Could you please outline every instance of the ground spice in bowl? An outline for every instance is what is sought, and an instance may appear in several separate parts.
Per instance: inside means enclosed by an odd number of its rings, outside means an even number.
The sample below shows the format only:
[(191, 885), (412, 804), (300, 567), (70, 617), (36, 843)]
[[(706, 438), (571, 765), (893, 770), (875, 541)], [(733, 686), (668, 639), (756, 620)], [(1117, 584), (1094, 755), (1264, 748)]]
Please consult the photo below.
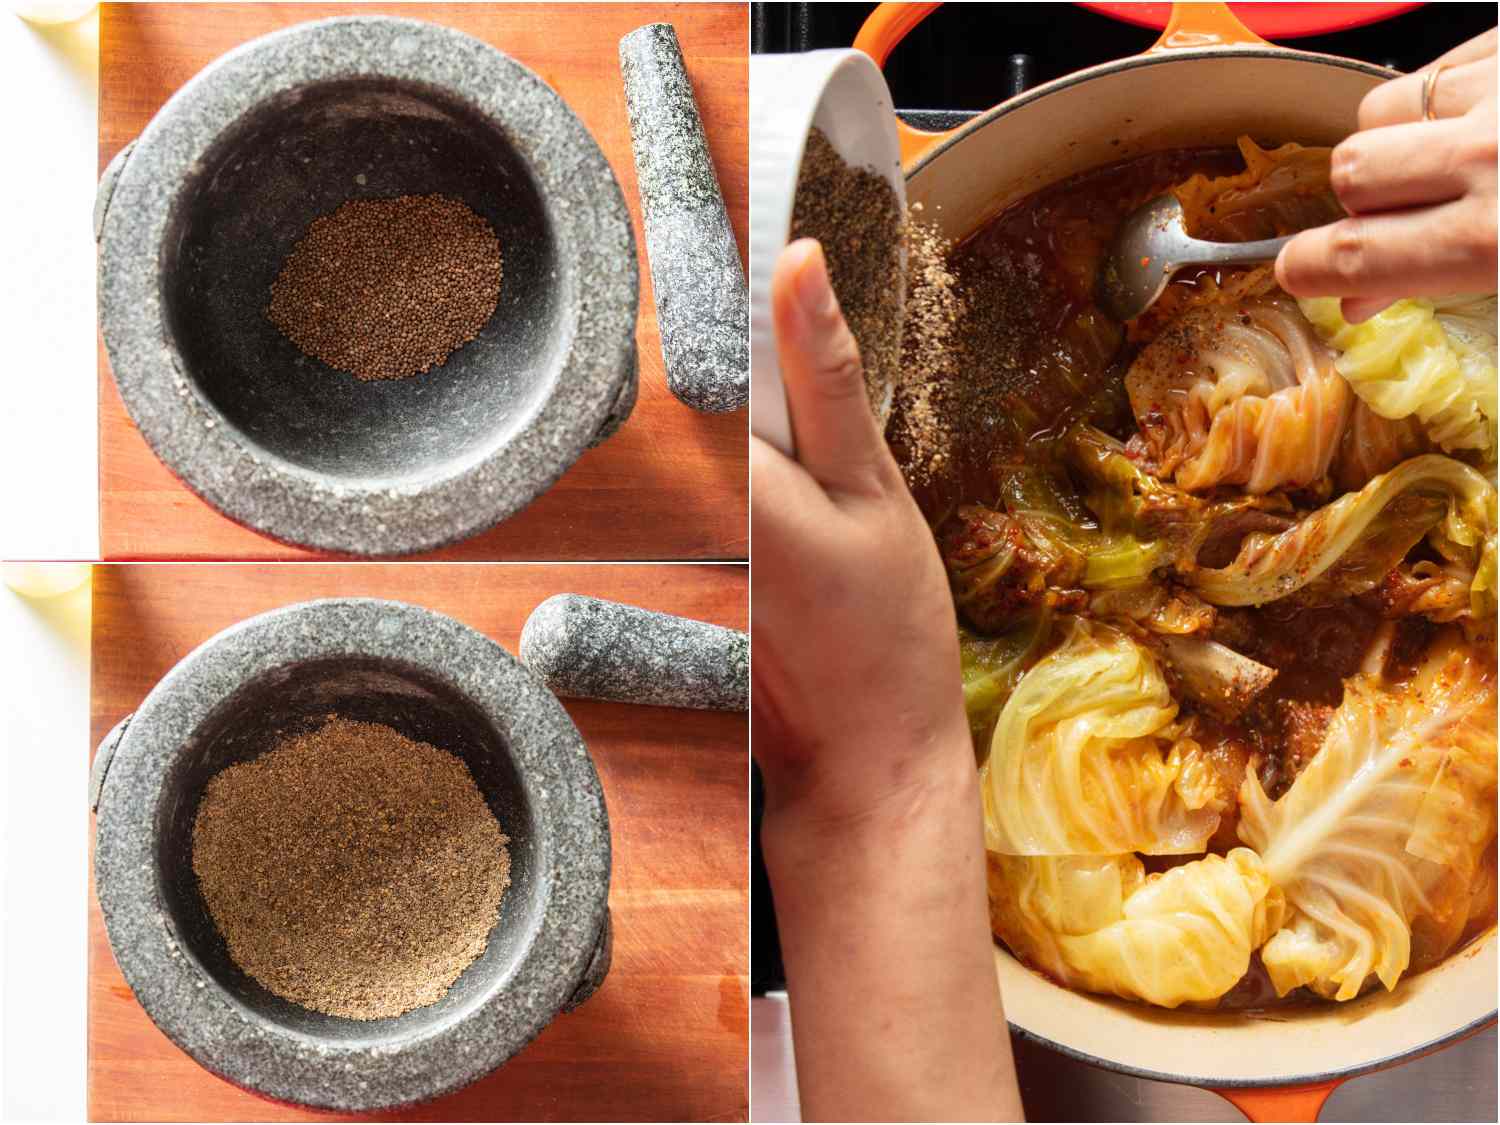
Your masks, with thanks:
[(791, 239), (814, 238), (822, 245), (832, 286), (846, 321), (859, 346), (871, 405), (882, 422), (887, 418), (899, 370), (902, 327), (903, 291), (901, 257), (904, 222), (896, 195), (884, 178), (869, 169), (847, 165), (822, 132), (814, 127), (807, 137), (793, 205)]
[(509, 879), (508, 840), (462, 761), (445, 750), (407, 738), (388, 726), (332, 717), (312, 732), (287, 738), (257, 759), (228, 767), (210, 779), (193, 827), (193, 866), (204, 901), (234, 963), (273, 994), (321, 1013), (361, 1020), (389, 1018), (438, 1001), (485, 948)]
[(477, 336), (497, 307), (502, 271), (500, 243), (488, 222), (459, 200), (437, 194), (351, 201), (314, 220), (286, 259), (271, 289), (266, 315), (301, 352), (365, 381), (395, 379), (426, 372)]

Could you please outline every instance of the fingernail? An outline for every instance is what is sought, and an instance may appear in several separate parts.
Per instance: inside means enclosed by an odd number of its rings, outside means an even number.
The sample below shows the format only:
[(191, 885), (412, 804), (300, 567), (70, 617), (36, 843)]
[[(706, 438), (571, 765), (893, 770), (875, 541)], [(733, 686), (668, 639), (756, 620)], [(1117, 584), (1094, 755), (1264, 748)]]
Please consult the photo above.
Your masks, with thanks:
[(1378, 299), (1344, 299), (1341, 303), (1341, 315), (1348, 324), (1361, 324), (1388, 308), (1392, 302)]

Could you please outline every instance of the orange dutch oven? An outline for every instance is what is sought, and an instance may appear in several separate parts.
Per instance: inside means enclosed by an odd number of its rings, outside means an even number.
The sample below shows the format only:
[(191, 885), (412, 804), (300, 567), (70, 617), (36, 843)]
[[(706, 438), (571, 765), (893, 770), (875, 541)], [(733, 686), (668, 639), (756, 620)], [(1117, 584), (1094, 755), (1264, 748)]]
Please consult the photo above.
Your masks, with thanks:
[[(1362, 62), (1270, 45), (1243, 26), (1224, 3), (1178, 3), (1156, 45), (1140, 55), (1096, 66), (1028, 90), (948, 133), (927, 133), (897, 122), (909, 200), (955, 240), (971, 234), (1007, 205), (1053, 182), (1145, 151), (1232, 143), (1245, 132), (1263, 141), (1333, 145), (1354, 130), (1360, 98), (1395, 72)], [(1134, 1076), (1213, 1089), (1255, 1121), (1314, 1121), (1331, 1090), (1348, 1078), (1407, 1061), (1468, 1036), (1496, 1020), (1497, 939), (1493, 928), (1437, 967), (1403, 980), (1393, 992), (1378, 991), (1352, 1002), (1285, 1007), (1257, 1014), (1167, 1011), (1068, 990), (1030, 971), (997, 945), (995, 959), (1009, 1021), (1016, 1033), (1077, 1059)], [(866, 21), (853, 45), (883, 65), (896, 45), (939, 4), (881, 4)]]

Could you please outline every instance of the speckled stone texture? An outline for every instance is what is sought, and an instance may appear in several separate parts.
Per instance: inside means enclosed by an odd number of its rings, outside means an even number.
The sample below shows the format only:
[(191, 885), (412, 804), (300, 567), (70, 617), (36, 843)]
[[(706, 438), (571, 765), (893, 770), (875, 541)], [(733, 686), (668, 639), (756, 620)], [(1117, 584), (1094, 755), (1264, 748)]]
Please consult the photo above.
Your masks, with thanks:
[(659, 23), (642, 27), (621, 38), (619, 50), (659, 326), (670, 390), (680, 401), (702, 412), (723, 412), (739, 409), (747, 403), (749, 383), (748, 302), (745, 274), (722, 197), (676, 34), (671, 24)]
[[(611, 937), (607, 907), (611, 863), (609, 825), (598, 777), (578, 731), (554, 695), (501, 646), (455, 620), (414, 606), (373, 599), (338, 599), (297, 604), (249, 619), (204, 642), (162, 679), (132, 716), (101, 779), (94, 879), (112, 950), (131, 989), (158, 1027), (203, 1066), (237, 1084), (279, 1100), (344, 1111), (366, 1111), (427, 1100), (457, 1089), (488, 1073), (529, 1043), (553, 1017), (585, 1000), (608, 972)], [(264, 753), (284, 734), (317, 722), (329, 711), (387, 724), (461, 756), (511, 839), (512, 881), (485, 952), (438, 1003), (393, 1019), (361, 1023), (313, 1012), (271, 995), (234, 966), (208, 916), (191, 870), (191, 826), (206, 780), (225, 765)]]
[[(270, 537), (296, 545), (366, 555), (396, 555), (434, 548), (470, 536), (513, 514), (553, 484), (591, 444), (619, 428), (634, 398), (638, 266), (628, 210), (608, 163), (578, 118), (533, 71), (477, 39), (426, 22), (357, 15), (301, 24), (250, 42), (213, 62), (178, 91), (103, 179), (98, 206), (100, 320), (115, 379), (133, 420), (154, 451), (188, 486), (224, 514)], [(502, 244), (504, 276), (498, 309), (478, 337), (425, 376), (364, 385), (301, 354), (263, 315), (270, 283), (311, 219), (351, 199), (432, 193), (453, 195), (491, 222)]]
[(624, 424), (632, 413), (638, 397), (639, 383), (637, 375), (637, 361), (638, 353), (632, 341), (630, 360), (631, 377), (621, 386), (614, 405), (601, 428), (589, 444), (590, 448), (598, 446), (614, 435)]
[(521, 658), (559, 695), (629, 703), (716, 710), (746, 711), (749, 697), (749, 639), (746, 633), (699, 621), (576, 594), (559, 594), (541, 603), (529, 616), (521, 637)]

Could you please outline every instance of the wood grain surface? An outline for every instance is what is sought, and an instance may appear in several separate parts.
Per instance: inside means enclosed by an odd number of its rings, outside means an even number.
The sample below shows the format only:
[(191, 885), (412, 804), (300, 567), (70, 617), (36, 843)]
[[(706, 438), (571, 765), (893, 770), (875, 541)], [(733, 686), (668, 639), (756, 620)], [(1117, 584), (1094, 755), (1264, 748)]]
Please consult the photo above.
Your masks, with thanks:
[[(615, 929), (614, 965), (602, 989), (576, 1012), (558, 1017), (533, 1044), (491, 1076), (449, 1097), (375, 1119), (443, 1121), (524, 1120), (746, 1120), (748, 964), (747, 909), (747, 723), (744, 715), (565, 700), (596, 762), (607, 801), (615, 853), (610, 899)], [(94, 572), (92, 718), (93, 746), (192, 648), (235, 621), (272, 608), (313, 597), (356, 595), (398, 598), (455, 616), (515, 652), (524, 620), (535, 605), (555, 592), (585, 593), (746, 629), (748, 580), (743, 566), (444, 566), (406, 563), (349, 565), (98, 566)], [(241, 1090), (204, 1070), (153, 1026), (115, 966), (92, 885), (89, 896), (88, 1083), (90, 1119), (145, 1121), (290, 1121), (351, 1119), (273, 1103)]]
[[(582, 119), (608, 159), (629, 204), (641, 261), (641, 301), (637, 335), (640, 366), (640, 398), (626, 427), (602, 445), (585, 453), (556, 485), (520, 513), (485, 533), (426, 557), (454, 559), (741, 559), (747, 556), (747, 413), (705, 416), (681, 404), (667, 390), (644, 241), (631, 143), (618, 65), (618, 39), (641, 24), (666, 20), (676, 27), (743, 259), (748, 223), (748, 30), (745, 4), (102, 4), (99, 83), (99, 169), (142, 130), (170, 95), (207, 64), (237, 44), (292, 24), (336, 14), (381, 13), (416, 17), (464, 31), (510, 54), (540, 74)], [(100, 541), (104, 559), (277, 559), (326, 557), (278, 543), (227, 519), (196, 496), (157, 459), (129, 418), (113, 383), (101, 340), (99, 391)]]

